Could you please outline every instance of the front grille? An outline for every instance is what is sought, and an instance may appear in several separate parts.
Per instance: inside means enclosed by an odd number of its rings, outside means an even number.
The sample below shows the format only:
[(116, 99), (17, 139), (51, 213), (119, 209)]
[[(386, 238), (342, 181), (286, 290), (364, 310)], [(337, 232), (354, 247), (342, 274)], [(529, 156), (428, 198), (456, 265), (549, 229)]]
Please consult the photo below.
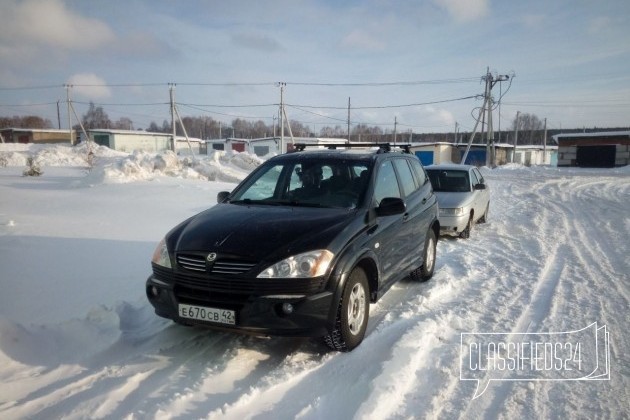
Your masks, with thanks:
[(253, 268), (256, 264), (254, 263), (242, 262), (222, 261), (218, 261), (214, 263), (210, 272), (214, 274), (225, 274), (232, 275), (241, 274), (247, 272)]
[(204, 256), (194, 255), (183, 255), (181, 254), (177, 256), (177, 263), (183, 268), (188, 270), (195, 271), (206, 272), (206, 262)]
[(206, 292), (215, 292), (231, 294), (262, 296), (267, 295), (294, 294), (310, 295), (322, 291), (325, 284), (325, 278), (305, 279), (271, 279), (239, 276), (235, 275), (219, 275), (196, 271), (172, 270), (153, 264), (153, 273), (156, 278), (163, 281), (174, 285)]
[(186, 270), (198, 272), (207, 272), (212, 274), (225, 275), (235, 275), (242, 274), (247, 272), (256, 266), (256, 262), (237, 260), (239, 259), (220, 259), (212, 263), (206, 263), (206, 254), (177, 254), (176, 258), (178, 265)]

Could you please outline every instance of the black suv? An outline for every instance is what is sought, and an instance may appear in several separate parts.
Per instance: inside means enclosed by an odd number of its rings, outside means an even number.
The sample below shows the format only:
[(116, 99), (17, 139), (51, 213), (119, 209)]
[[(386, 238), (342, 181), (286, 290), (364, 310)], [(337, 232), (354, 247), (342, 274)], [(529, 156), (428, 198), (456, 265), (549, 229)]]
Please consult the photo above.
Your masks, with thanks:
[(432, 277), (435, 264), (436, 245), (439, 234), (438, 207), (431, 185), (419, 160), (404, 148), (398, 151), (386, 144), (359, 149), (350, 144), (342, 144), (305, 152), (305, 145), (296, 145), (297, 151), (271, 158), (257, 168), (231, 192), (218, 193), (218, 204), (180, 224), (170, 231), (157, 247), (152, 260), (153, 273), (146, 282), (146, 293), (157, 314), (183, 324), (199, 324), (215, 328), (265, 335), (324, 337), (327, 344), (335, 350), (350, 351), (363, 340), (369, 316), (369, 304), (377, 301), (396, 281), (408, 276), (422, 281)]

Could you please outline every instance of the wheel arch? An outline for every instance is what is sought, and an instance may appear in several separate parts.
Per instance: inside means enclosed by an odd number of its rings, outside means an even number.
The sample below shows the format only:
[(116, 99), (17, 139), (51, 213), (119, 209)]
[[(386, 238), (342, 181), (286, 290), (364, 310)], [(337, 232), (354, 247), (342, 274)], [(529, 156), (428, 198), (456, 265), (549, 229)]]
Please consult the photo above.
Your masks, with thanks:
[(333, 271), (332, 276), (339, 279), (335, 281), (333, 298), (331, 307), (329, 311), (328, 317), (330, 329), (334, 324), (342, 295), (347, 281), (351, 273), (356, 267), (360, 267), (366, 274), (368, 281), (369, 294), (371, 303), (375, 303), (378, 295), (379, 273), (377, 259), (376, 255), (370, 250), (366, 250), (355, 258), (347, 256), (339, 261)]

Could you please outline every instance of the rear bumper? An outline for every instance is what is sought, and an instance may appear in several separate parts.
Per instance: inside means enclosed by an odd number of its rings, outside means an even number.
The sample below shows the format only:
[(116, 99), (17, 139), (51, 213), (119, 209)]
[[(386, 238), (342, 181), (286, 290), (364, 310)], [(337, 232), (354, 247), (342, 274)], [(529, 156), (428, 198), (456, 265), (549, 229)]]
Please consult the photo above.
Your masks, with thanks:
[[(283, 295), (251, 296), (222, 294), (204, 291), (194, 300), (178, 297), (174, 285), (163, 281), (152, 275), (146, 280), (146, 294), (157, 315), (183, 324), (200, 325), (216, 329), (259, 335), (269, 335), (307, 337), (321, 337), (327, 335), (332, 326), (329, 320), (330, 309), (333, 302), (333, 292), (325, 291), (310, 295)], [(204, 307), (233, 310), (236, 315), (236, 325), (230, 325), (189, 319), (180, 317), (178, 307), (180, 303), (191, 304)], [(285, 304), (291, 304), (291, 310), (287, 312)]]

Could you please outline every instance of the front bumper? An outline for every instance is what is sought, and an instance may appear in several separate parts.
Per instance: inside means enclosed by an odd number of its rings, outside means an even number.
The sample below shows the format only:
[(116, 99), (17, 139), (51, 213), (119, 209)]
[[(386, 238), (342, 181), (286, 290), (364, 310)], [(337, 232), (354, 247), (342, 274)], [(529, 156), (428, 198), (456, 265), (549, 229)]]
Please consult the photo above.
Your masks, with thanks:
[[(279, 294), (260, 295), (225, 292), (220, 292), (199, 288), (192, 289), (188, 287), (162, 280), (153, 274), (146, 281), (146, 296), (155, 309), (156, 314), (182, 324), (201, 325), (216, 329), (260, 335), (271, 335), (305, 337), (321, 337), (327, 335), (332, 326), (329, 318), (331, 306), (333, 302), (333, 293), (325, 290), (312, 294)], [(236, 315), (236, 325), (230, 325), (189, 319), (180, 317), (178, 309), (180, 303), (213, 308), (234, 310)], [(289, 314), (283, 307), (290, 303), (292, 309)]]
[(440, 233), (444, 235), (449, 234), (454, 235), (458, 235), (466, 228), (469, 218), (469, 214), (464, 214), (459, 216), (439, 216), (440, 228)]

